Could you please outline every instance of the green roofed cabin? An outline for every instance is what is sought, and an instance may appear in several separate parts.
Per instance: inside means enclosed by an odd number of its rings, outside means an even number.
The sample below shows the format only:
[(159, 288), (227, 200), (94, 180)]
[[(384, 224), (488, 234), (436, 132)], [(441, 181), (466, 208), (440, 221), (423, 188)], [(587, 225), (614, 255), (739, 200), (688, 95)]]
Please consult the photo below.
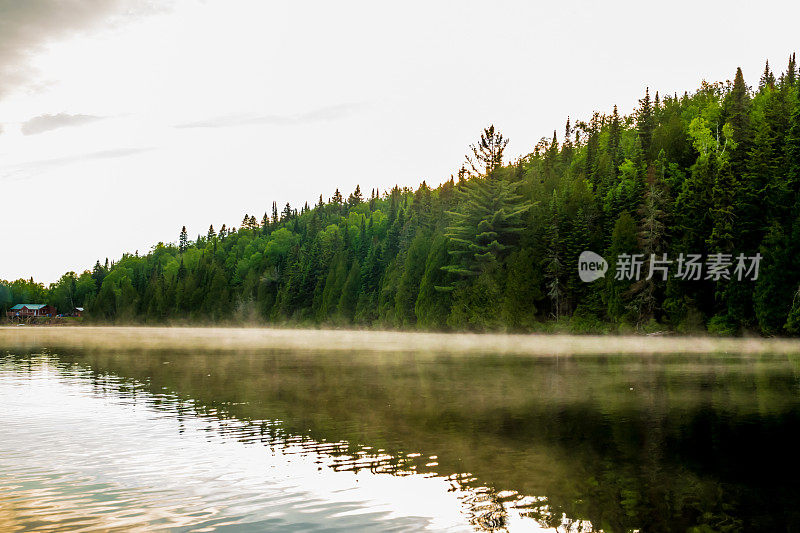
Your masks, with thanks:
[(44, 304), (29, 304), (16, 304), (7, 311), (7, 317), (12, 318), (39, 317), (54, 317), (57, 313), (56, 309), (52, 306)]

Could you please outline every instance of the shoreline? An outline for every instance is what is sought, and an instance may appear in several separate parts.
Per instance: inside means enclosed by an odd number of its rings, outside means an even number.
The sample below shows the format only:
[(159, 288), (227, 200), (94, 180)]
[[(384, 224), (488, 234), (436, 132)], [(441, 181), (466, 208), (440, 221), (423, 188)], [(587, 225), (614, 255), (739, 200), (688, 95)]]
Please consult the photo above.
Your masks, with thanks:
[(673, 353), (694, 354), (721, 353), (758, 354), (767, 353), (800, 354), (800, 339), (778, 338), (752, 338), (680, 336), (532, 334), (464, 333), (443, 333), (331, 329), (300, 329), (221, 327), (80, 326), (35, 327), (0, 326), (0, 349), (19, 348), (48, 348), (156, 350), (160, 349), (241, 351), (266, 349), (279, 350), (301, 350), (323, 352), (357, 351), (376, 352), (404, 352), (464, 354), (529, 355), (541, 356), (558, 355), (667, 354)]

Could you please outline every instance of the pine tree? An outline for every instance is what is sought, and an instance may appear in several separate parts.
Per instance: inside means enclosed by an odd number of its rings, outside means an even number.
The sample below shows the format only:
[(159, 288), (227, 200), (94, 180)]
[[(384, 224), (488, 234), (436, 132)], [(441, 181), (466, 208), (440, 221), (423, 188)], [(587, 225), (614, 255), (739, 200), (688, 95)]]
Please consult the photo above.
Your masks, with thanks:
[(494, 125), (490, 125), (489, 127), (485, 128), (481, 134), (480, 140), (477, 144), (469, 145), (473, 155), (466, 155), (466, 162), (475, 176), (489, 176), (502, 165), (503, 153), (509, 141), (503, 137), (499, 131), (496, 131)]
[(501, 180), (482, 178), (473, 178), (462, 188), (455, 191), (461, 199), (459, 211), (447, 211), (453, 222), (447, 229), (445, 235), (451, 239), (452, 249), (450, 253), (456, 261), (447, 267), (448, 271), (463, 276), (474, 276), (497, 265), (498, 259), (509, 251), (518, 232), (522, 230), (522, 215), (533, 206), (516, 192), (519, 185)]

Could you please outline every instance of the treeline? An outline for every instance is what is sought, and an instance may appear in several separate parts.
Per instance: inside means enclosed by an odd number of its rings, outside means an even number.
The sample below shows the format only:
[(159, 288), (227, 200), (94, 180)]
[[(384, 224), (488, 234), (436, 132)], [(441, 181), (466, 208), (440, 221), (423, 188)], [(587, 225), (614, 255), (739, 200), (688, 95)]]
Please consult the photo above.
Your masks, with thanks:
[[(797, 334), (800, 330), (800, 271), (795, 264), (800, 256), (800, 79), (793, 55), (786, 70), (776, 77), (768, 63), (755, 89), (745, 84), (740, 68), (731, 82), (704, 84), (694, 93), (663, 95), (646, 91), (633, 115), (595, 113), (588, 121), (568, 122), (562, 134), (540, 141), (531, 154), (503, 165), (503, 152), (507, 142), (493, 126), (485, 129), (456, 176), (437, 187), (400, 188), (363, 194), (359, 187), (346, 198), (337, 190), (331, 199), (297, 209), (276, 206), (259, 218), (247, 214), (237, 229), (224, 226), (190, 241), (184, 227), (177, 244), (158, 244), (146, 256), (130, 255), (77, 275), (71, 271), (47, 289), (30, 281), (0, 282), (0, 309), (19, 301), (45, 300), (61, 309), (84, 306), (90, 319), (115, 322), (216, 321), (321, 324), (409, 328), (528, 331), (555, 327), (579, 331), (644, 329), (707, 330), (719, 333)], [(762, 257), (758, 279), (680, 279), (673, 263), (668, 277), (646, 275), (652, 257), (718, 253)], [(609, 259), (609, 271), (602, 280), (584, 284), (578, 277), (578, 256), (590, 249)], [(618, 254), (643, 254), (641, 279), (615, 279)]]

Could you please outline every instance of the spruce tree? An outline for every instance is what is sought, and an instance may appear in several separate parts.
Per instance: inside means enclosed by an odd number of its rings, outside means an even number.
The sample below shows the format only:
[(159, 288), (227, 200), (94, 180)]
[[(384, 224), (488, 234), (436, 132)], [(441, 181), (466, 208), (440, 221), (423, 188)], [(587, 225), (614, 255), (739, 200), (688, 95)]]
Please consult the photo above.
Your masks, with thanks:
[(654, 166), (648, 169), (647, 183), (644, 195), (644, 201), (638, 212), (640, 216), (639, 231), (639, 248), (644, 256), (643, 270), (648, 272), (642, 276), (643, 280), (635, 304), (639, 321), (644, 322), (654, 317), (660, 298), (660, 293), (665, 285), (663, 275), (659, 272), (654, 270), (653, 276), (647, 279), (653, 258), (660, 261), (667, 251), (667, 222), (669, 197), (667, 191)]
[(360, 187), (360, 185), (356, 185), (354, 192), (349, 195), (347, 203), (350, 208), (357, 206), (363, 202), (363, 196)]
[(346, 279), (342, 288), (341, 295), (338, 302), (337, 309), (340, 318), (347, 323), (352, 322), (354, 315), (361, 285), (361, 277), (359, 261), (356, 258), (352, 264)]
[(597, 162), (599, 151), (600, 117), (598, 113), (594, 112), (589, 124), (587, 133), (588, 135), (585, 152), (586, 152), (584, 173), (587, 180), (598, 186), (597, 173)]
[(751, 146), (750, 107), (750, 96), (748, 88), (744, 80), (741, 68), (737, 68), (732, 89), (726, 99), (725, 108), (727, 120), (731, 125), (733, 132), (732, 136), (735, 146), (731, 151), (730, 162), (734, 175), (740, 178), (745, 170), (745, 161)]
[(797, 74), (798, 74), (797, 70), (796, 57), (794, 52), (789, 58), (789, 61), (784, 81), (785, 86), (789, 87), (793, 87), (798, 79)]
[(336, 188), (336, 189), (331, 202), (332, 203), (338, 207), (341, 207), (343, 204), (343, 198), (338, 188)]
[(187, 271), (184, 262), (183, 258), (181, 256), (180, 264), (177, 273), (177, 279), (178, 281), (182, 281), (186, 276)]
[(531, 248), (522, 248), (514, 251), (509, 257), (507, 264), (507, 275), (505, 283), (505, 288), (501, 304), (501, 316), (503, 323), (512, 330), (524, 330), (535, 325), (537, 311), (536, 302), (540, 301), (543, 297), (541, 289), (542, 282), (540, 269), (536, 268), (536, 258), (534, 252)]
[(556, 132), (554, 129), (553, 137), (546, 150), (544, 155), (543, 170), (546, 182), (552, 184), (558, 175), (560, 175), (559, 160), (559, 146)]
[(652, 138), (655, 125), (652, 105), (649, 93), (649, 87), (648, 87), (644, 98), (639, 101), (640, 106), (637, 112), (637, 128), (643, 152), (644, 157), (647, 162), (651, 161), (651, 153)]
[(787, 186), (790, 196), (793, 200), (792, 213), (792, 217), (795, 218), (800, 214), (800, 76), (798, 78), (794, 92), (794, 100), (791, 112), (791, 122), (786, 140), (787, 166)]
[(632, 322), (636, 319), (630, 305), (634, 294), (631, 289), (635, 280), (625, 278), (616, 280), (616, 274), (618, 266), (617, 262), (621, 254), (633, 255), (639, 253), (636, 223), (632, 216), (627, 212), (623, 212), (615, 222), (611, 239), (611, 245), (606, 255), (609, 266), (605, 277), (606, 287), (604, 298), (607, 308), (608, 317), (615, 321), (627, 321)]
[(430, 233), (421, 230), (413, 239), (407, 251), (395, 298), (395, 317), (399, 326), (407, 327), (412, 326), (416, 323), (415, 306), (419, 293), (421, 280), (425, 271), (425, 264), (430, 246)]
[(609, 134), (606, 146), (606, 150), (610, 160), (612, 169), (615, 176), (621, 161), (621, 138), (622, 126), (621, 124), (617, 106), (614, 104), (609, 130)]
[(183, 226), (180, 233), (179, 240), (179, 250), (182, 255), (188, 247), (188, 240), (187, 231), (185, 226)]
[(565, 170), (569, 169), (573, 156), (572, 133), (572, 129), (569, 116), (566, 121), (564, 143), (561, 152), (561, 165)]
[(728, 158), (722, 158), (714, 179), (711, 197), (711, 208), (712, 230), (707, 242), (711, 251), (716, 252), (733, 253), (735, 245), (735, 235), (734, 231), (735, 221), (734, 205), (736, 191), (740, 188), (733, 174)]
[(443, 269), (447, 264), (449, 259), (448, 248), (448, 239), (443, 235), (437, 235), (431, 243), (428, 255), (425, 261), (424, 272), (420, 282), (418, 295), (414, 307), (418, 327), (439, 329), (444, 327), (450, 310), (452, 286), (450, 284), (449, 274)]
[(768, 88), (770, 89), (774, 88), (775, 84), (775, 79), (774, 75), (771, 70), (769, 65), (769, 61), (767, 59), (764, 71), (759, 81), (759, 91), (762, 91)]
[(561, 316), (565, 302), (566, 255), (565, 244), (562, 234), (561, 204), (557, 191), (553, 191), (548, 210), (548, 225), (546, 235), (546, 253), (544, 259), (544, 274), (546, 282), (546, 294), (550, 301), (552, 317), (557, 321)]

